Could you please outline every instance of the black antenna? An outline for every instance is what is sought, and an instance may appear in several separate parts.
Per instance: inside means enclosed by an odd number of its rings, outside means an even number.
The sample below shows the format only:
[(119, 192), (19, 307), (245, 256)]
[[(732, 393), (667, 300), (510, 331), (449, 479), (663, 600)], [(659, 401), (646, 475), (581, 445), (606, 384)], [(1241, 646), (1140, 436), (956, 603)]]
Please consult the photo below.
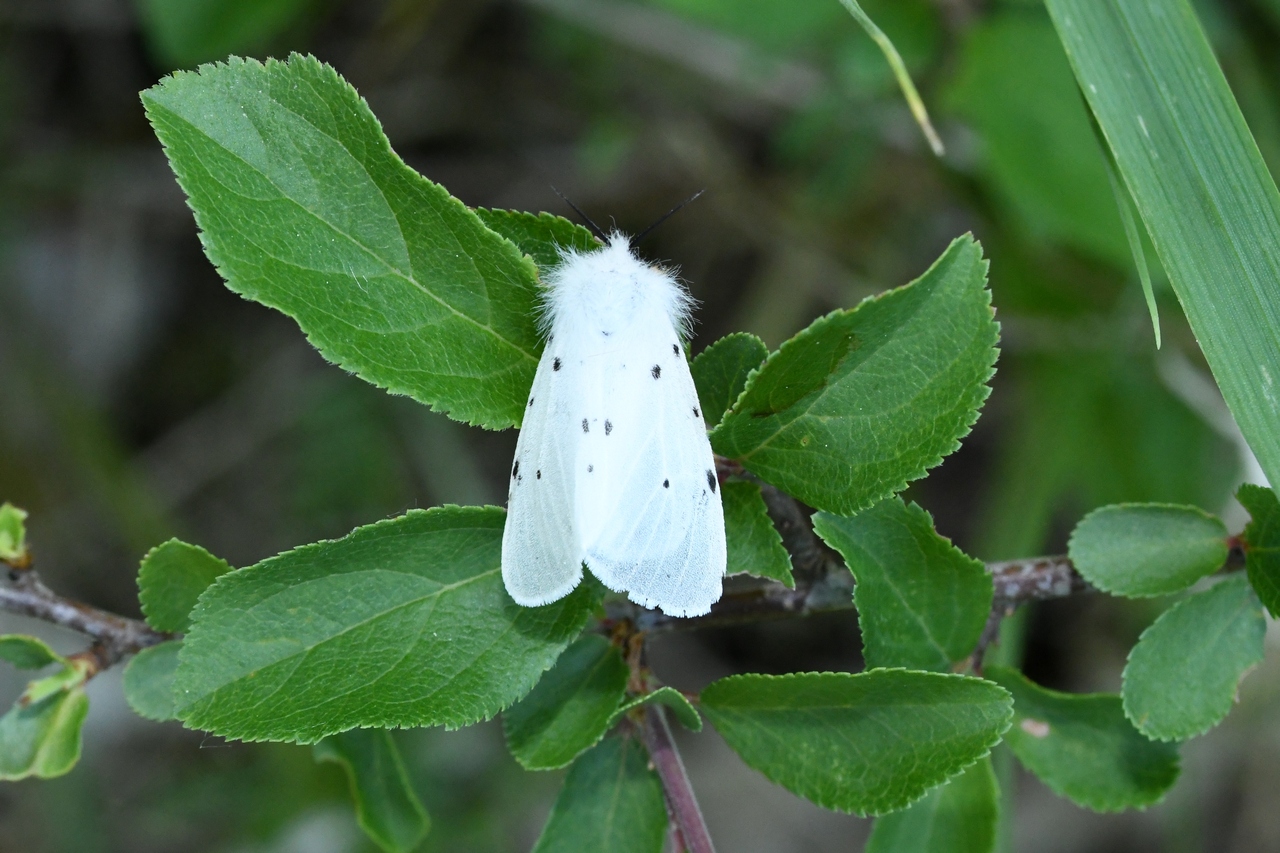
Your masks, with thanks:
[(573, 209), (585, 222), (593, 234), (607, 246), (611, 246), (611, 242), (609, 238), (581, 209), (562, 193), (553, 185), (550, 185), (553, 191)]
[(706, 192), (704, 188), (678, 204), (631, 240), (631, 245), (636, 245), (660, 225), (684, 207), (698, 198)]

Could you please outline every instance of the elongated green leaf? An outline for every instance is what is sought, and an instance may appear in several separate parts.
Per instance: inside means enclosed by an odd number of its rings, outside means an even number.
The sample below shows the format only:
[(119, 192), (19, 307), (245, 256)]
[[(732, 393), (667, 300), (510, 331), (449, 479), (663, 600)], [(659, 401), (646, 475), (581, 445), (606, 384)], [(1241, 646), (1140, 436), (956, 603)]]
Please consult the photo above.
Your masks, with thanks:
[(346, 772), (359, 826), (385, 853), (409, 853), (416, 849), (429, 830), (430, 822), (427, 812), (416, 794), (390, 732), (382, 729), (353, 729), (324, 739), (313, 746), (315, 761), (338, 763)]
[(728, 335), (714, 342), (693, 359), (690, 365), (703, 415), (709, 427), (714, 427), (720, 423), (724, 415), (732, 406), (746, 386), (748, 375), (763, 363), (769, 354), (768, 347), (755, 335), (740, 332)]
[(0, 636), (0, 658), (21, 669), (39, 669), (56, 662), (67, 663), (66, 659), (52, 650), (44, 641), (32, 636), (14, 634)]
[(1015, 670), (1002, 667), (986, 667), (984, 674), (1014, 695), (1014, 724), (1004, 737), (1021, 762), (1055, 792), (1089, 809), (1106, 812), (1150, 805), (1161, 800), (1179, 776), (1179, 758), (1177, 745), (1149, 740), (1136, 731), (1123, 712), (1120, 696), (1108, 694), (1073, 695), (1050, 690), (1032, 683)]
[(358, 529), (343, 539), (304, 546), (219, 578), (201, 597), (181, 653), (174, 693), (178, 716), (189, 726), (244, 740), (286, 740), (307, 743), (352, 727), (463, 726), (490, 717), (526, 694), (583, 626), (597, 592), (587, 583), (558, 603), (538, 608), (520, 607), (507, 596), (500, 575), (501, 538), (505, 514), (499, 508), (445, 507), (419, 511)]
[(198, 546), (171, 539), (150, 551), (143, 559), (138, 575), (139, 597), (142, 609), (148, 623), (158, 631), (184, 632), (190, 628), (190, 614), (200, 594), (221, 575), (232, 569), (227, 563)]
[(567, 249), (586, 251), (598, 248), (602, 245), (587, 229), (564, 218), (545, 212), (537, 214), (515, 211), (478, 208), (473, 210), (486, 227), (509, 240), (534, 261), (543, 277), (560, 263), (561, 251)]
[(144, 32), (154, 52), (164, 61), (175, 67), (190, 67), (202, 62), (223, 58), (232, 53), (253, 53), (269, 45), (273, 39), (315, 5), (315, 0), (134, 0)]
[[(48, 779), (65, 774), (75, 765), (81, 753), (81, 728), (88, 709), (88, 701), (82, 686), (64, 687), (60, 685), (50, 690), (30, 690), (0, 720), (0, 780), (14, 780), (32, 777)], [(31, 698), (42, 693), (42, 698)]]
[(634, 739), (613, 737), (605, 740), (575, 761), (532, 853), (579, 853), (583, 851), (608, 851), (612, 853), (660, 853), (665, 839), (667, 817), (661, 785), (651, 769), (644, 748)]
[(362, 99), (334, 70), (311, 57), (295, 55), (287, 62), (233, 60), (173, 75), (142, 94), (144, 105), (197, 218), (206, 252), (235, 292), (291, 315), (325, 357), (378, 386), (410, 396), (460, 420), (493, 428), (518, 425), (542, 345), (535, 326), (536, 267), (510, 242), (486, 228), (477, 216), (442, 188), (418, 175), (397, 157)]
[(567, 766), (580, 754), (596, 744), (610, 727), (615, 710), (626, 694), (628, 668), (618, 648), (599, 635), (590, 634), (580, 638), (562, 654), (554, 667), (544, 675), (530, 694), (503, 714), (503, 724), (509, 750), (520, 764), (529, 770), (545, 770)]
[(931, 792), (907, 809), (878, 818), (863, 853), (990, 853), (995, 845), (999, 811), (998, 804), (999, 790), (989, 756), (971, 766), (961, 774)]
[(0, 505), (0, 560), (13, 561), (21, 559), (25, 553), (25, 521), (28, 513), (10, 503), (6, 502)]
[(1235, 419), (1272, 483), (1280, 481), (1280, 389), (1280, 303), (1274, 285), (1280, 266), (1280, 198), (1188, 0), (1047, 0), (1047, 5), (1084, 94), (1102, 130), (1192, 328)]
[(182, 640), (173, 640), (143, 650), (134, 656), (125, 669), (123, 680), (125, 697), (130, 707), (142, 717), (156, 721), (167, 721), (175, 718), (173, 688), (182, 644)]
[(897, 670), (874, 670), (858, 674), (806, 673), (781, 676), (749, 675), (732, 676), (710, 684), (701, 695), (701, 708), (718, 731), (745, 762), (781, 786), (824, 807), (859, 814), (881, 814), (903, 808), (987, 754), (1009, 724), (1013, 706), (1007, 692), (988, 681), (960, 676)]
[(789, 554), (783, 545), (781, 537), (770, 518), (759, 487), (755, 483), (731, 480), (722, 485), (722, 497), (728, 552), (727, 557), (728, 575), (744, 573), (779, 581), (790, 589), (795, 586)]
[(1120, 504), (1097, 509), (1086, 516), (1073, 531), (1069, 543), (1069, 554), (1076, 569), (1094, 586), (1109, 593), (1131, 597), (1164, 595), (1181, 591), (1222, 567), (1228, 555), (1226, 528), (1219, 519), (1195, 507), (1160, 504)]
[(969, 557), (935, 532), (930, 515), (914, 503), (904, 504), (900, 498), (891, 498), (850, 518), (818, 512), (813, 518), (815, 531), (844, 557), (856, 579), (854, 598), (862, 631), (865, 661), (868, 667), (898, 666), (945, 671), (972, 654), (992, 608), (993, 584), (982, 563)]
[(996, 357), (997, 329), (985, 283), (987, 265), (975, 240), (959, 237), (922, 277), (908, 285), (867, 300), (853, 310), (837, 311), (821, 318), (780, 347), (749, 380), (746, 388), (711, 436), (717, 453), (736, 459), (758, 476), (818, 509), (848, 516), (898, 491), (941, 461), (970, 429), (989, 390), (986, 384)]
[(1246, 483), (1240, 487), (1236, 497), (1251, 515), (1251, 520), (1243, 532), (1248, 577), (1257, 595), (1273, 616), (1280, 616), (1280, 501), (1271, 489)]
[(671, 710), (678, 721), (686, 728), (696, 732), (702, 729), (702, 718), (691, 702), (680, 692), (669, 686), (663, 686), (648, 693), (632, 698), (617, 709), (611, 721), (611, 725), (627, 713), (634, 709), (650, 703), (659, 703)]
[(1203, 733), (1218, 723), (1231, 709), (1240, 681), (1262, 658), (1266, 625), (1261, 605), (1245, 577), (1239, 576), (1218, 583), (1213, 588), (1189, 597), (1170, 608), (1144, 632), (1130, 654), (1123, 676), (1124, 713), (1145, 736), (1161, 740), (1181, 740)]

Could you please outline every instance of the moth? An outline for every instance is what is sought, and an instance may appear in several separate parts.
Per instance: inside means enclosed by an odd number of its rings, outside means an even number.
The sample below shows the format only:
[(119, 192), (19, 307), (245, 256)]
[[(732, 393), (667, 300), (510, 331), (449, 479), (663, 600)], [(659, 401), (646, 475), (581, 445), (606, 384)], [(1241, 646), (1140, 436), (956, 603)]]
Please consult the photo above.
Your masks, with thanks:
[(689, 335), (692, 300), (671, 272), (640, 260), (625, 234), (600, 235), (605, 246), (589, 251), (564, 250), (561, 263), (549, 275), (541, 323), (546, 342), (531, 390), (510, 473), (508, 511), (502, 546), (502, 574), (507, 591), (517, 603), (534, 607), (560, 599), (579, 585), (584, 564), (604, 585), (643, 606), (681, 617), (704, 615), (720, 597), (727, 559), (723, 510), (713, 455), (683, 344)]

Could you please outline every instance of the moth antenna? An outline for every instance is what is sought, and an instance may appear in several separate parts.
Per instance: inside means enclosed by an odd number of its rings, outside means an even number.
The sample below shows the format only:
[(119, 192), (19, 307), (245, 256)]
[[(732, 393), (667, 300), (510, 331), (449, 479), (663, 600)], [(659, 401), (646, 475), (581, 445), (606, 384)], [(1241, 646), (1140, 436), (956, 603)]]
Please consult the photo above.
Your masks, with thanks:
[(631, 245), (636, 245), (660, 225), (684, 207), (694, 201), (706, 192), (704, 188), (678, 204), (645, 229), (638, 235), (631, 240)]
[(573, 202), (553, 185), (551, 185), (552, 190), (576, 212), (585, 222), (592, 233), (607, 246), (611, 246), (611, 242), (608, 236)]

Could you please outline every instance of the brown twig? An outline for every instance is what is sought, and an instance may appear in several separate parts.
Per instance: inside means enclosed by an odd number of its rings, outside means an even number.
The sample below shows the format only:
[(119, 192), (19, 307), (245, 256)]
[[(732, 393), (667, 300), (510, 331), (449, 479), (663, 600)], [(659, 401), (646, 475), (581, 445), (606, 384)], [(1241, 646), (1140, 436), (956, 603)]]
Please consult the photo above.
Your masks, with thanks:
[(43, 584), (33, 569), (0, 563), (8, 568), (9, 585), (0, 585), (0, 609), (29, 616), (74, 630), (91, 637), (94, 642), (89, 648), (71, 657), (85, 662), (90, 676), (117, 663), (126, 656), (173, 638), (173, 635), (155, 631), (143, 622), (114, 614), (58, 595)]
[(668, 807), (674, 825), (688, 853), (714, 853), (714, 847), (682, 761), (676, 748), (663, 705), (656, 703), (649, 703), (643, 707), (641, 735), (662, 784)]

